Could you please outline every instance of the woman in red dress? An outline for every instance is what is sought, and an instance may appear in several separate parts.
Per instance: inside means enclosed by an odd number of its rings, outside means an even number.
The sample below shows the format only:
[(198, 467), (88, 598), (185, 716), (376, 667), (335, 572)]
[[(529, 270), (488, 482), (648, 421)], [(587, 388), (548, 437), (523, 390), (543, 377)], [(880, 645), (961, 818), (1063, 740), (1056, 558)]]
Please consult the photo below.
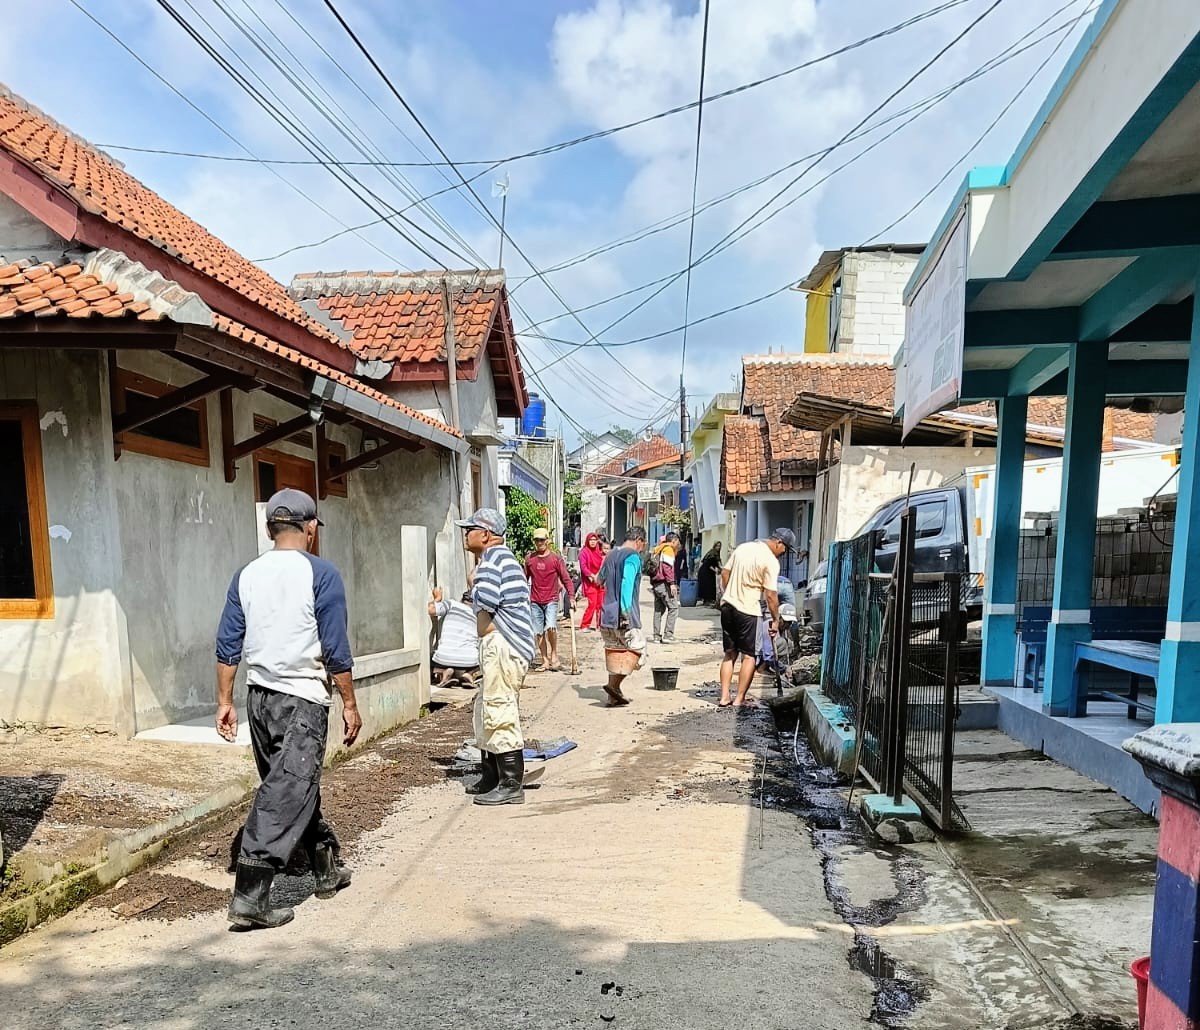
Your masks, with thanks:
[(587, 602), (580, 628), (587, 629), (598, 626), (604, 590), (598, 579), (598, 574), (604, 558), (598, 533), (589, 533), (579, 554), (580, 570), (582, 581), (581, 587)]

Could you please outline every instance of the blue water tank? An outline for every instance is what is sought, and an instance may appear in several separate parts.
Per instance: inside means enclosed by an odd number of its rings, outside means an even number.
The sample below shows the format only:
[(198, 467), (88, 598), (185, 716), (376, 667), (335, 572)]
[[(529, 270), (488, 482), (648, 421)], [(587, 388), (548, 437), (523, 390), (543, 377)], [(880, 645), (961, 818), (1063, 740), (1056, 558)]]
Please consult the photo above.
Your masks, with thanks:
[(530, 393), (528, 404), (521, 419), (521, 435), (527, 437), (545, 438), (546, 434), (545, 421), (546, 409), (545, 402), (535, 393)]

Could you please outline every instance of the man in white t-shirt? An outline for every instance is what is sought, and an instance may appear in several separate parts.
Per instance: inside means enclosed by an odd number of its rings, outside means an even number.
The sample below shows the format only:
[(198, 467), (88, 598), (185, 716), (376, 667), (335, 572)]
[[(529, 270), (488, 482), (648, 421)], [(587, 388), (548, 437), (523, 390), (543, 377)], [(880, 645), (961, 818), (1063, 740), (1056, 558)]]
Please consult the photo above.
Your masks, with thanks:
[(428, 610), (430, 617), (440, 624), (437, 643), (431, 657), (436, 685), (449, 686), (456, 682), (465, 689), (474, 689), (479, 660), (479, 642), (476, 616), (471, 605), (470, 593), (465, 593), (461, 601), (445, 600), (441, 588), (434, 588)]
[(350, 872), (340, 866), (338, 838), (321, 814), (320, 777), (325, 754), (332, 689), (337, 689), (343, 702), (344, 744), (352, 745), (363, 727), (354, 692), (345, 589), (340, 573), (331, 563), (311, 553), (320, 523), (313, 498), (300, 490), (284, 489), (274, 494), (266, 504), (267, 530), (275, 546), (237, 571), (231, 582), (217, 632), (216, 649), (218, 696), (216, 731), (227, 741), (236, 740), (238, 719), (232, 696), (238, 664), (246, 664), (247, 712), (252, 748), (261, 782), (245, 821), (236, 867), (236, 882), (227, 918), (242, 929), (279, 927), (293, 918), (292, 908), (271, 906), (271, 885), (274, 875), (284, 869), (297, 846), (307, 850), (317, 898), (330, 898), (350, 883)]
[[(774, 531), (768, 539), (745, 542), (734, 549), (721, 571), (722, 597), (720, 606), (724, 653), (720, 668), (720, 707), (741, 707), (747, 704), (747, 696), (756, 668), (757, 637), (764, 600), (770, 612), (769, 633), (772, 637), (777, 632), (779, 607), (777, 585), (780, 570), (779, 557), (796, 546), (795, 534), (789, 529), (781, 528)], [(740, 653), (741, 659), (736, 698), (730, 698), (734, 667)]]

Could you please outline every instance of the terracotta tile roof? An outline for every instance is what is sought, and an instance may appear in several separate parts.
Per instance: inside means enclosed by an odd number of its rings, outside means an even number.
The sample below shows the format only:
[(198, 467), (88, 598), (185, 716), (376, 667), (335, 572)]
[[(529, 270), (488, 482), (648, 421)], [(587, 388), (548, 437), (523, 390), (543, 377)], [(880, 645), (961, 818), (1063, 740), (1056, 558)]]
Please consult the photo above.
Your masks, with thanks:
[(81, 208), (161, 249), (172, 258), (233, 289), (248, 300), (300, 326), (324, 340), (336, 342), (336, 336), (302, 310), (278, 281), (125, 171), (122, 165), (4, 88), (0, 86), (0, 149), (35, 169), (38, 174), (70, 196)]
[[(334, 322), (352, 335), (347, 345), (360, 359), (424, 363), (445, 361), (445, 317), (441, 281), (447, 272), (430, 271), (413, 273), (383, 272), (302, 273), (294, 277), (290, 288), (291, 296), (300, 302), (313, 301)], [(476, 361), (484, 352), (504, 292), (503, 272), (450, 272), (457, 361), (463, 365)]]
[(601, 487), (612, 484), (613, 480), (608, 477), (628, 475), (627, 469), (635, 469), (654, 462), (672, 458), (678, 459), (680, 449), (660, 435), (655, 434), (649, 441), (639, 440), (625, 449), (594, 471), (585, 477), (586, 482)]
[(761, 411), (767, 420), (771, 461), (816, 460), (820, 436), (784, 424), (781, 417), (799, 392), (812, 393), (870, 405), (891, 406), (896, 379), (890, 363), (875, 361), (836, 354), (746, 356), (743, 360), (744, 386), (742, 404), (744, 410)]
[[(1114, 436), (1144, 441), (1154, 441), (1157, 418), (1154, 414), (1138, 412), (1125, 408), (1111, 406), (1106, 408), (1106, 415), (1111, 417), (1112, 432)], [(1031, 397), (1028, 402), (1027, 421), (1032, 424), (1062, 428), (1066, 426), (1066, 397)], [(988, 403), (989, 414), (995, 414), (994, 406)]]
[[(813, 393), (860, 403), (891, 406), (895, 377), (890, 363), (836, 354), (813, 354), (748, 355), (743, 358), (742, 420), (734, 425), (732, 435), (726, 418), (725, 448), (734, 447), (727, 490), (731, 494), (804, 489), (810, 485), (819, 455), (821, 434), (784, 424), (782, 417), (798, 393)], [(799, 472), (782, 473), (782, 462), (799, 463)], [(757, 436), (751, 433), (746, 418), (760, 424)]]
[(84, 273), (79, 264), (65, 263), (55, 266), (48, 263), (34, 264), (19, 262), (0, 266), (0, 318), (10, 318), (31, 314), (37, 316), (65, 315), (74, 318), (105, 317), (109, 318), (136, 317), (145, 321), (161, 320), (164, 316), (150, 308), (148, 303), (134, 300), (133, 293), (120, 292), (117, 285), (100, 281), (96, 276)]
[(270, 338), (223, 315), (215, 314), (214, 319), (214, 328), (241, 341), (282, 357), (291, 362), (341, 384), (383, 405), (400, 411), (414, 419), (456, 437), (463, 437), (461, 432), (367, 385), (362, 381), (348, 374), (332, 368), (320, 361), (275, 341)]
[(724, 437), (721, 456), (720, 491), (722, 497), (769, 491), (771, 487), (767, 426), (762, 418), (752, 416), (726, 415), (723, 428)]
[[(166, 321), (166, 316), (150, 308), (148, 303), (135, 301), (132, 294), (119, 292), (118, 285), (99, 281), (95, 276), (85, 274), (78, 264), (51, 265), (22, 263), (0, 266), (0, 319), (62, 315), (73, 318), (135, 318), (142, 321)], [(341, 384), (379, 403), (403, 412), (414, 419), (459, 438), (462, 434), (446, 425), (366, 385), (362, 381), (282, 344), (224, 315), (214, 314), (212, 327), (225, 334)]]

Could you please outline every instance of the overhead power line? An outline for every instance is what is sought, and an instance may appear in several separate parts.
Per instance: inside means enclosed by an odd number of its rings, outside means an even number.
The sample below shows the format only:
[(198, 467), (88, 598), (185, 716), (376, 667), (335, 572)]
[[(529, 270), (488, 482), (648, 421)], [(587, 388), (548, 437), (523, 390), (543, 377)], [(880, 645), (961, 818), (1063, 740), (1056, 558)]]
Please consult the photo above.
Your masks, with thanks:
[[(233, 143), (253, 158), (258, 160), (249, 148), (216, 119), (192, 100), (162, 74), (145, 60), (116, 33), (94, 15), (78, 0), (70, 0), (71, 4), (158, 81)], [(353, 234), (390, 261), (400, 265), (400, 260), (361, 233), (362, 226), (347, 226), (345, 222), (308, 193), (273, 168), (268, 168), (272, 175), (292, 191), (335, 222), (343, 227), (343, 231), (337, 235)]]
[(973, 0), (945, 0), (935, 6), (876, 32), (777, 72), (686, 103), (624, 123), (598, 130), (531, 150), (499, 158), (450, 161), (447, 157), (441, 161), (402, 162), (380, 161), (331, 161), (320, 159), (266, 159), (114, 144), (106, 144), (104, 148), (217, 161), (248, 162), (283, 165), (316, 165), (335, 164), (348, 166), (437, 167), (489, 166), (472, 177), (473, 181), (497, 166), (555, 153), (585, 143), (604, 138), (697, 108), (702, 104), (710, 103), (754, 89), (833, 59), (904, 30)]
[[(317, 136), (298, 124), (299, 119), (260, 78), (266, 92), (257, 87), (222, 54), (167, 0), (156, 0), (159, 7), (257, 104), (289, 135), (315, 156), (331, 156)], [(443, 264), (437, 256), (398, 225), (391, 219), (398, 218), (456, 257), (470, 264), (453, 246), (439, 239), (392, 207), (351, 172), (331, 166), (326, 166), (332, 177), (367, 207), (382, 217), (393, 230), (434, 264)], [(215, 29), (197, 12), (202, 21), (215, 33)], [(275, 98), (275, 103), (268, 97), (267, 92)], [(217, 33), (228, 48), (228, 43)]]
[[(539, 279), (547, 290), (564, 309), (570, 312), (573, 319), (597, 346), (603, 346), (578, 315), (565, 300), (561, 294), (479, 197), (474, 188), (450, 158), (444, 149), (423, 122), (331, 0), (323, 0), (326, 6), (393, 95), (447, 163), (461, 181), (462, 185), (479, 203), (488, 218)], [(643, 384), (647, 390), (665, 399), (666, 396), (647, 384)], [(623, 368), (618, 360), (613, 356), (614, 362)]]
[[(834, 143), (808, 164), (794, 177), (697, 259), (675, 274), (651, 293), (601, 330), (601, 336), (631, 316), (689, 272), (689, 268), (704, 262), (777, 215), (786, 208), (787, 204), (770, 213), (752, 228), (746, 231), (748, 225), (794, 186), (826, 156), (845, 144), (851, 135), (860, 129), (926, 71), (936, 63), (1001, 4), (1005, 0), (993, 0), (987, 8), (958, 33)], [(573, 350), (583, 347), (587, 343), (576, 343)], [(873, 149), (881, 140), (866, 149)]]
[(687, 274), (686, 278), (680, 364), (681, 386), (686, 365), (686, 361), (691, 289), (691, 270), (693, 265), (699, 169), (700, 165), (704, 99), (703, 95), (706, 69), (710, 4), (710, 0), (704, 0), (703, 20), (701, 46), (696, 127), (696, 132), (687, 259)]
[[(867, 239), (861, 246), (866, 246), (894, 228), (924, 203), (969, 156), (1030, 87), (1069, 38), (1066, 33), (1097, 8), (1094, 2), (1069, 21), (1035, 40), (1031, 46), (1057, 35), (1061, 37), (1048, 56), (1042, 61), (1020, 89), (1005, 105), (984, 131), (926, 193), (899, 217)], [(806, 290), (791, 284), (795, 280), (759, 296), (690, 321), (689, 326), (694, 326), (763, 302), (790, 290), (805, 293), (816, 293), (821, 291)], [(676, 326), (669, 329), (629, 339), (605, 342), (610, 348), (624, 347), (667, 337), (682, 331), (683, 326)], [(1076, 4), (1081, 0), (1071, 0), (1058, 9), (1005, 50), (1009, 55), (1004, 61), (1026, 50), (1029, 46), (1014, 48), (1067, 8)], [(579, 348), (579, 342), (550, 337), (542, 338)], [(634, 292), (663, 281), (669, 276), (629, 291)], [(537, 370), (542, 373), (561, 358)], [(608, 298), (593, 306), (598, 306), (617, 298)], [(993, 58), (992, 67), (998, 66), (999, 62)], [(967, 80), (960, 80), (960, 85)]]

